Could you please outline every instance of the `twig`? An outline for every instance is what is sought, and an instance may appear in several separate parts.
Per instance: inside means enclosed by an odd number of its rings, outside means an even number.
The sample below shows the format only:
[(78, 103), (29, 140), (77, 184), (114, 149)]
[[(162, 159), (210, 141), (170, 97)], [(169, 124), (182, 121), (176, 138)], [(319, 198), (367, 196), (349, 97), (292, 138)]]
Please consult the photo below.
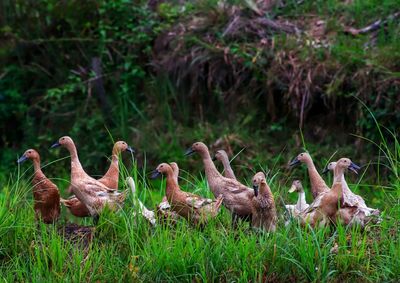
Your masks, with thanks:
[(353, 28), (354, 27), (345, 28), (345, 32), (352, 34), (354, 36), (361, 34), (364, 34), (372, 32), (377, 30), (388, 23), (388, 22), (397, 18), (400, 17), (400, 12), (396, 12), (396, 13), (390, 15), (384, 20), (380, 19), (369, 25), (363, 28), (359, 29)]

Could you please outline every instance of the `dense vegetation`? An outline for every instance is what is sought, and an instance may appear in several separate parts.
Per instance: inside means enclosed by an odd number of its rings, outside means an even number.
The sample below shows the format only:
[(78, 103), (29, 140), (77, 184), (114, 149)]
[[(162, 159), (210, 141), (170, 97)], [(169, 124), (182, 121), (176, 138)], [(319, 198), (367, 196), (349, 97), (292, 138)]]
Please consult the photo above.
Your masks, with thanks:
[[(400, 126), (400, 23), (398, 0), (215, 1), (129, 1), (123, 0), (55, 1), (4, 0), (0, 2), (0, 144), (0, 182), (0, 275), (5, 281), (101, 280), (190, 280), (257, 281), (268, 280), (339, 281), (355, 279), (361, 281), (400, 281), (399, 200), (400, 194), (399, 171), (400, 148), (397, 137)], [(267, 171), (281, 213), (282, 201), (295, 201), (286, 194), (289, 182), (296, 176), (308, 183), (305, 170), (287, 171), (287, 161), (304, 148), (310, 151), (320, 169), (332, 158), (347, 156), (367, 167), (358, 180), (351, 176), (352, 189), (366, 197), (368, 205), (383, 210), (384, 222), (365, 231), (339, 229), (304, 230), (294, 223), (285, 229), (282, 224), (275, 235), (255, 235), (244, 225), (232, 232), (227, 211), (203, 231), (199, 231), (182, 222), (176, 227), (159, 227), (152, 229), (141, 220), (132, 218), (132, 199), (128, 200), (125, 209), (116, 215), (108, 214), (101, 218), (94, 240), (88, 247), (77, 249), (76, 244), (62, 239), (56, 228), (35, 224), (29, 180), (33, 169), (26, 165), (22, 170), (14, 165), (17, 156), (30, 147), (40, 150), (47, 175), (53, 178), (63, 192), (68, 183), (69, 163), (65, 151), (49, 152), (48, 148), (59, 136), (69, 134), (76, 142), (85, 168), (91, 175), (102, 175), (107, 166), (113, 140), (124, 139), (137, 150), (135, 163), (125, 157), (124, 176), (134, 174), (142, 199), (152, 208), (163, 195), (163, 183), (147, 181), (146, 173), (162, 161), (177, 161), (184, 170), (182, 184), (186, 189), (210, 196), (205, 179), (198, 176), (203, 167), (197, 158), (184, 159), (183, 150), (195, 140), (204, 140), (212, 149), (223, 148), (235, 155), (234, 168), (242, 180), (248, 180), (256, 170)], [(381, 19), (385, 23), (374, 32), (362, 33), (353, 32)], [(91, 224), (90, 220), (72, 219), (68, 216), (63, 218), (61, 225), (71, 220), (83, 224)]]

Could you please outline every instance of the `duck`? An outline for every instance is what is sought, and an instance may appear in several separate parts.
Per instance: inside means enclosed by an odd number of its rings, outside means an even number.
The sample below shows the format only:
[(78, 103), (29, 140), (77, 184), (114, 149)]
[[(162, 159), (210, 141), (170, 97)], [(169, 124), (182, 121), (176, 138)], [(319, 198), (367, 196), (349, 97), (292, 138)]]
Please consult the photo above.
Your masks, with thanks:
[[(360, 196), (353, 193), (350, 189), (343, 175), (342, 183), (343, 187), (343, 206), (338, 212), (338, 218), (346, 225), (360, 225), (363, 229), (367, 223), (371, 220), (371, 216), (379, 216), (380, 212), (378, 209), (369, 208), (366, 204), (364, 199)], [(329, 171), (334, 171), (337, 164), (336, 162), (330, 162), (321, 174), (325, 174)]]
[(304, 190), (302, 184), (300, 180), (294, 180), (292, 183), (291, 187), (288, 192), (290, 193), (297, 192), (298, 194), (298, 200), (296, 204), (292, 205), (285, 205), (286, 208), (292, 217), (297, 217), (301, 212), (309, 207), (309, 206), (306, 201), (306, 198)]
[(42, 221), (46, 224), (54, 224), (59, 218), (61, 209), (60, 208), (60, 194), (57, 186), (51, 181), (47, 178), (41, 169), (40, 162), (40, 156), (38, 152), (34, 149), (27, 149), (24, 153), (17, 161), (18, 165), (24, 162), (28, 159), (32, 161), (34, 169), (34, 176), (32, 180), (33, 189), (34, 205), (35, 218)]
[(99, 216), (103, 209), (107, 206), (113, 211), (115, 211), (119, 209), (123, 203), (126, 195), (123, 193), (116, 192), (114, 188), (109, 188), (97, 180), (89, 176), (84, 170), (79, 160), (79, 159), (76, 147), (71, 137), (67, 136), (63, 136), (55, 143), (50, 148), (56, 148), (61, 146), (65, 148), (69, 151), (71, 158), (71, 182), (72, 190), (80, 202), (81, 201), (86, 206), (90, 214), (94, 219), (95, 224), (98, 222)]
[(223, 164), (224, 172), (224, 177), (236, 180), (236, 177), (231, 167), (229, 159), (227, 154), (225, 150), (218, 150), (215, 155), (213, 159), (213, 161), (218, 160)]
[(346, 169), (356, 173), (360, 170), (360, 167), (354, 163), (348, 158), (342, 158), (337, 161), (336, 166), (334, 170), (335, 173), (334, 182), (331, 188), (328, 192), (319, 195), (309, 207), (300, 214), (301, 219), (303, 224), (308, 223), (314, 227), (318, 225), (321, 226), (326, 226), (332, 223), (336, 224), (337, 220), (338, 210), (343, 207), (343, 187), (344, 173)]
[(186, 156), (198, 153), (201, 157), (203, 161), (206, 176), (209, 187), (215, 197), (217, 197), (222, 194), (223, 196), (223, 205), (229, 210), (232, 215), (233, 225), (237, 224), (238, 219), (242, 219), (251, 223), (251, 218), (252, 212), (251, 205), (251, 201), (254, 195), (254, 190), (240, 183), (239, 181), (222, 176), (216, 168), (211, 157), (207, 146), (201, 142), (195, 142), (185, 153)]
[(169, 164), (161, 162), (153, 172), (152, 177), (153, 179), (166, 174), (166, 196), (168, 201), (171, 206), (171, 209), (194, 225), (200, 225), (202, 226), (206, 224), (210, 218), (216, 217), (218, 213), (224, 197), (221, 195), (214, 200), (209, 199), (187, 192), (181, 190), (175, 179), (173, 170)]
[[(175, 224), (177, 219), (180, 217), (175, 211), (171, 210), (171, 206), (168, 201), (167, 196), (164, 196), (161, 201), (157, 206), (156, 210), (160, 220), (161, 220), (166, 223), (170, 223)], [(174, 162), (169, 163), (169, 164), (173, 170), (174, 175), (173, 176), (177, 183), (178, 185), (179, 170), (178, 163)]]
[(266, 180), (265, 176), (263, 172), (259, 172), (254, 175), (252, 182), (253, 183), (254, 195), (252, 199), (252, 227), (254, 228), (263, 230), (269, 232), (275, 232), (276, 228), (277, 219), (277, 215), (274, 198), (270, 188)]
[(128, 152), (134, 155), (135, 151), (132, 147), (131, 147), (124, 141), (118, 141), (114, 144), (112, 152), (112, 160), (109, 168), (105, 175), (101, 178), (97, 180), (102, 183), (109, 188), (116, 190), (118, 190), (119, 172), (119, 154), (122, 152)]
[[(107, 171), (98, 181), (102, 183), (106, 186), (111, 189), (118, 190), (119, 174), (119, 154), (126, 151), (134, 155), (135, 151), (132, 147), (131, 147), (124, 141), (117, 141), (114, 145), (112, 151), (112, 156), (111, 163), (108, 170)], [(71, 185), (68, 189), (68, 193), (72, 193), (72, 188)]]
[(313, 198), (313, 199), (317, 199), (318, 195), (323, 194), (329, 191), (329, 187), (328, 187), (323, 179), (320, 175), (316, 168), (312, 159), (309, 153), (305, 152), (301, 153), (295, 158), (290, 162), (289, 166), (292, 167), (296, 166), (302, 163), (305, 163), (307, 167), (311, 186), (311, 191)]
[[(102, 183), (109, 188), (116, 190), (118, 189), (119, 175), (119, 154), (122, 152), (127, 151), (134, 155), (134, 149), (129, 146), (125, 141), (118, 141), (113, 145), (112, 156), (112, 161), (108, 170), (104, 176), (97, 180)], [(77, 217), (86, 217), (91, 216), (87, 207), (74, 195), (67, 199), (61, 198), (61, 202), (71, 213), (73, 215)], [(68, 193), (72, 193), (72, 186), (70, 185), (68, 189)]]
[[(126, 182), (127, 186), (131, 189), (132, 194), (134, 198), (134, 204), (138, 206), (138, 212), (141, 213), (144, 218), (147, 219), (150, 224), (154, 226), (156, 225), (156, 221), (155, 214), (154, 212), (146, 208), (142, 202), (139, 199), (136, 194), (136, 188), (135, 183), (132, 177), (128, 177), (126, 178)], [(135, 215), (137, 213), (134, 213), (134, 217)]]

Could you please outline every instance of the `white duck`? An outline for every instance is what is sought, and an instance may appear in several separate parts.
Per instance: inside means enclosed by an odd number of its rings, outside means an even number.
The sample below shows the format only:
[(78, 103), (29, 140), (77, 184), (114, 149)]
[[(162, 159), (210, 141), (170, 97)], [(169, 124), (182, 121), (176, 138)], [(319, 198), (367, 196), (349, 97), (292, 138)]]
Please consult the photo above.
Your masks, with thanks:
[[(139, 213), (141, 213), (154, 227), (156, 224), (156, 220), (155, 213), (152, 211), (147, 209), (144, 205), (139, 199), (136, 194), (136, 188), (135, 183), (132, 177), (128, 177), (127, 176), (126, 181), (127, 186), (129, 186), (132, 192), (132, 194), (134, 198), (134, 205), (137, 205)], [(134, 213), (134, 217), (136, 214), (137, 213)]]
[(305, 193), (301, 182), (300, 180), (294, 180), (290, 189), (289, 188), (289, 193), (298, 192), (298, 200), (296, 204), (290, 205), (285, 205), (286, 208), (289, 212), (292, 217), (296, 217), (303, 211), (309, 207), (309, 204), (307, 204), (306, 199)]

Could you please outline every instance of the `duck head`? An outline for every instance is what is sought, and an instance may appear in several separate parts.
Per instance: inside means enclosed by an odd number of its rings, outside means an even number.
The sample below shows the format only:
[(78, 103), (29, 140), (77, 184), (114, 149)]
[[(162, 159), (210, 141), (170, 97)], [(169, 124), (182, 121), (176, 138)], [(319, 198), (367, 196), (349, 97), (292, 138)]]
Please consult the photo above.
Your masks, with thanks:
[(294, 180), (292, 183), (292, 185), (288, 192), (290, 193), (297, 192), (302, 192), (304, 191), (303, 188), (302, 184), (300, 180)]
[(186, 150), (185, 155), (188, 156), (194, 154), (194, 153), (198, 153), (203, 154), (208, 152), (208, 148), (204, 143), (200, 142), (194, 142), (190, 148)]
[(352, 162), (349, 158), (340, 158), (336, 163), (335, 168), (334, 166), (335, 173), (340, 173), (347, 169), (355, 173), (356, 174), (358, 174), (358, 172), (361, 168), (361, 167)]
[(175, 162), (170, 162), (169, 164), (172, 169), (174, 172), (179, 171), (179, 168), (177, 163)]
[(218, 160), (222, 162), (223, 160), (227, 160), (229, 161), (228, 155), (227, 154), (225, 150), (218, 150), (215, 155), (213, 159), (213, 161), (214, 161)]
[(151, 179), (154, 179), (162, 175), (167, 174), (171, 174), (173, 173), (172, 169), (170, 165), (166, 163), (162, 163), (158, 165), (156, 169), (152, 172)]
[(322, 172), (322, 174), (325, 174), (330, 171), (333, 171), (336, 166), (337, 162), (330, 162), (325, 168)]
[(258, 197), (259, 187), (262, 182), (265, 182), (265, 174), (263, 172), (259, 172), (255, 174), (252, 180), (253, 187), (255, 196)]
[(24, 162), (29, 159), (32, 160), (39, 160), (40, 158), (39, 154), (36, 150), (32, 149), (29, 149), (24, 152), (24, 153), (17, 161), (18, 164), (20, 164)]
[(67, 136), (64, 136), (62, 137), (50, 147), (52, 148), (56, 148), (62, 146), (67, 148), (69, 145), (73, 145), (74, 143), (71, 137)]
[(296, 157), (289, 163), (289, 166), (292, 167), (299, 165), (301, 163), (307, 163), (311, 161), (312, 161), (311, 156), (306, 152), (302, 152), (304, 153), (301, 153)]
[(113, 154), (118, 154), (118, 153), (126, 151), (131, 153), (132, 154), (136, 153), (135, 152), (135, 150), (131, 147), (124, 141), (117, 141), (114, 145), (113, 150)]

